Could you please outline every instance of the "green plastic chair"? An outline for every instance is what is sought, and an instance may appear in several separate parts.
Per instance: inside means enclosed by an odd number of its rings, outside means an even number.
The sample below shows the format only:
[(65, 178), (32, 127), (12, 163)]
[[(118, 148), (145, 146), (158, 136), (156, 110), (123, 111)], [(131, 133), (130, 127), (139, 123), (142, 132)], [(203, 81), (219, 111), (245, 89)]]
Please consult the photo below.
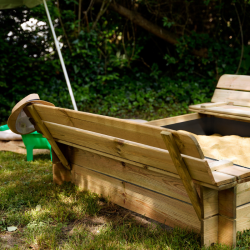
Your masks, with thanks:
[(29, 134), (23, 135), (22, 136), (23, 141), (25, 145), (27, 152), (27, 161), (33, 161), (33, 149), (49, 149), (50, 151), (50, 156), (52, 161), (52, 153), (51, 146), (46, 138), (42, 137), (44, 136), (36, 131), (34, 132)]
[[(50, 151), (50, 156), (52, 161), (52, 153), (51, 146), (46, 138), (42, 137), (44, 136), (36, 131), (30, 134), (22, 135), (22, 139), (25, 145), (27, 153), (27, 161), (33, 161), (33, 149), (49, 149)], [(2, 125), (4, 126), (0, 126), (0, 131), (4, 131), (9, 129), (8, 125)]]

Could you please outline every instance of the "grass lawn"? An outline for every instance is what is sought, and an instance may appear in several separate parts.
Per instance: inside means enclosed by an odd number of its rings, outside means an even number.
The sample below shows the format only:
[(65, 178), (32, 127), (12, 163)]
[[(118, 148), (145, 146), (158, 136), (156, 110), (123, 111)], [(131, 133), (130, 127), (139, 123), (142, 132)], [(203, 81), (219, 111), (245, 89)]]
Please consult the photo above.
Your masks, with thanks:
[[(49, 155), (40, 155), (34, 156), (34, 162), (26, 162), (26, 156), (10, 152), (0, 152), (0, 249), (95, 249), (206, 249), (200, 247), (200, 235), (177, 228), (173, 229), (169, 229), (162, 225), (154, 222), (111, 203), (92, 193), (82, 192), (75, 186), (71, 183), (67, 183), (61, 186), (55, 185), (52, 180), (52, 166)], [(243, 235), (238, 235), (237, 249), (249, 249), (250, 243), (250, 232), (246, 231)], [(6, 231), (6, 227), (15, 226), (19, 229), (13, 232)], [(207, 249), (231, 249), (227, 247), (216, 245)]]

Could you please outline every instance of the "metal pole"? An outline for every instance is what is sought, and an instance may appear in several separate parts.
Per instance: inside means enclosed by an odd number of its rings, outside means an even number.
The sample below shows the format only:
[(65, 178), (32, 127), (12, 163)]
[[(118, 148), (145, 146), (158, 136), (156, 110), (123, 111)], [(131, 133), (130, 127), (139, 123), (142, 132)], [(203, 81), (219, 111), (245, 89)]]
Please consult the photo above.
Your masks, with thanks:
[(65, 78), (68, 88), (72, 102), (74, 109), (74, 110), (78, 110), (76, 104), (74, 96), (72, 90), (71, 86), (67, 72), (62, 55), (60, 50), (59, 43), (56, 36), (53, 25), (51, 19), (49, 11), (47, 5), (46, 0), (43, 0), (44, 5), (49, 22), (50, 26), (52, 32), (56, 47), (59, 57), (64, 74)]

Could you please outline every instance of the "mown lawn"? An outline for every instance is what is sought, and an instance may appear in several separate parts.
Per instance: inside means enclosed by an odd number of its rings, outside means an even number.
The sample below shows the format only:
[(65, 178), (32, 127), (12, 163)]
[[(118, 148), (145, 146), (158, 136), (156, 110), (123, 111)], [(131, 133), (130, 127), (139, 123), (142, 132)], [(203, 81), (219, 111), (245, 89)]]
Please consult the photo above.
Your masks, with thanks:
[[(108, 202), (94, 194), (86, 192), (81, 192), (77, 187), (70, 183), (67, 183), (61, 186), (55, 185), (52, 180), (52, 165), (48, 155), (40, 155), (34, 156), (34, 162), (26, 162), (26, 156), (10, 152), (0, 152), (0, 249), (97, 249), (206, 249), (200, 247), (200, 236), (194, 233), (183, 230), (178, 228), (170, 229), (160, 224), (155, 223), (127, 210)], [(237, 249), (249, 249), (250, 243), (250, 233), (246, 231), (243, 236), (238, 235)], [(207, 249), (231, 249), (227, 247), (216, 245)], [(13, 232), (9, 232), (5, 229), (11, 226), (16, 226), (17, 230)]]

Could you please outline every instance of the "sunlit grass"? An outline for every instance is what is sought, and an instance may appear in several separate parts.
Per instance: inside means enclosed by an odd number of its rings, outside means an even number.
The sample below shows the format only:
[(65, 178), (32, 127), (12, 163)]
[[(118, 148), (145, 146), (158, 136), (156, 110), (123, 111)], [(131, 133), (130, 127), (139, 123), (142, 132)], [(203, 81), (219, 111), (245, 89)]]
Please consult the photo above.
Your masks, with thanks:
[[(10, 152), (0, 152), (0, 249), (95, 249), (202, 249), (200, 246), (200, 235), (177, 228), (169, 230), (159, 225), (144, 220), (127, 210), (121, 208), (104, 200), (95, 194), (80, 191), (76, 186), (71, 183), (66, 183), (60, 186), (54, 184), (52, 178), (52, 166), (49, 155), (42, 155), (34, 156), (34, 162), (28, 162), (25, 160), (26, 156), (17, 154)], [(238, 242), (239, 247), (250, 246), (249, 232), (246, 232), (242, 235), (238, 235)], [(11, 233), (6, 231), (7, 226), (16, 226), (18, 230)], [(227, 247), (216, 245), (208, 249), (231, 249)]]

